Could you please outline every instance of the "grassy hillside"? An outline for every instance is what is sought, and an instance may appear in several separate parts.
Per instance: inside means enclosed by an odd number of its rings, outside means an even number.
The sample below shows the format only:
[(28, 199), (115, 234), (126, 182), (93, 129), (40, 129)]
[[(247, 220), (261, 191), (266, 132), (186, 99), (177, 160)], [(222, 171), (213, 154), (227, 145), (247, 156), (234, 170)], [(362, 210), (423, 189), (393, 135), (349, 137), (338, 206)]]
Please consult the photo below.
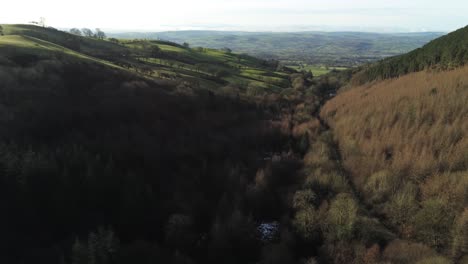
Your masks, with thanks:
[(115, 68), (124, 69), (118, 66), (103, 60), (86, 55), (56, 44), (36, 38), (25, 35), (8, 35), (0, 37), (0, 51), (4, 57), (4, 59), (11, 59), (18, 62), (20, 64), (26, 64), (38, 60), (52, 57), (64, 61), (68, 61), (83, 62), (101, 64)]
[[(468, 238), (465, 230), (467, 221), (466, 212), (468, 205), (468, 104), (468, 70), (466, 66), (450, 71), (426, 71), (404, 75), (399, 78), (368, 83), (343, 92), (328, 102), (322, 110), (321, 115), (330, 125), (336, 136), (346, 169), (351, 173), (353, 182), (361, 194), (363, 199), (375, 214), (381, 216), (388, 225), (398, 232), (400, 237), (413, 239), (430, 246), (451, 257), (455, 261), (467, 258), (468, 252), (465, 246)], [(466, 47), (466, 28), (431, 43), (421, 49), (402, 56), (386, 60), (374, 67), (393, 65), (403, 73), (431, 66), (443, 68), (464, 64), (455, 55), (459, 53), (455, 47)], [(416, 63), (419, 67), (406, 69), (407, 63)], [(397, 73), (390, 70), (389, 74)]]
[(118, 57), (124, 54), (126, 49), (123, 47), (114, 43), (106, 41), (100, 41), (96, 39), (81, 37), (73, 35), (51, 28), (44, 28), (32, 25), (2, 25), (4, 34), (7, 35), (20, 35), (32, 37), (53, 43), (91, 56), (103, 59), (113, 57)]
[(131, 49), (137, 54), (138, 62), (144, 68), (151, 70), (150, 75), (161, 78), (182, 79), (194, 85), (214, 88), (223, 85), (230, 84), (236, 86), (244, 93), (249, 89), (269, 89), (278, 92), (283, 88), (289, 87), (288, 72), (276, 72), (277, 63), (264, 61), (251, 57), (218, 50), (202, 48), (193, 49), (167, 42), (136, 40), (130, 41), (122, 41), (121, 44)]
[[(28, 25), (3, 25), (5, 38), (14, 35), (21, 35), (26, 37), (30, 40), (45, 41), (50, 45), (55, 43), (57, 49), (65, 49), (69, 52), (73, 51), (81, 56), (86, 56), (102, 62), (125, 68), (130, 71), (143, 75), (147, 78), (170, 80), (182, 85), (185, 92), (199, 89), (201, 87), (217, 92), (221, 92), (220, 88), (230, 85), (229, 92), (244, 94), (248, 92), (262, 95), (268, 92), (280, 92), (282, 88), (287, 88), (289, 84), (288, 72), (278, 72), (276, 63), (262, 60), (252, 57), (219, 50), (201, 48), (197, 49), (192, 49), (174, 43), (161, 41), (130, 40), (119, 42), (113, 42), (77, 36), (49, 28), (44, 28)], [(9, 43), (15, 45), (21, 43)]]
[(404, 53), (420, 47), (433, 39), (442, 35), (441, 33), (382, 34), (351, 32), (310, 32), (288, 33), (274, 33), (266, 32), (262, 33), (240, 32), (198, 31), (176, 31), (174, 32), (146, 33), (129, 33), (115, 34), (114, 36), (121, 38), (144, 38), (170, 40), (179, 43), (187, 42), (194, 46), (198, 46), (214, 48), (229, 48), (238, 53), (245, 53), (265, 59), (277, 59), (288, 65), (303, 63), (314, 65), (343, 66), (349, 67)]
[(409, 73), (416, 72), (428, 69), (451, 69), (465, 65), (468, 61), (468, 26), (434, 40), (422, 47), (404, 55), (389, 58), (375, 64), (365, 67), (361, 73), (354, 78), (353, 83), (359, 83), (380, 79), (392, 78), (404, 75)]

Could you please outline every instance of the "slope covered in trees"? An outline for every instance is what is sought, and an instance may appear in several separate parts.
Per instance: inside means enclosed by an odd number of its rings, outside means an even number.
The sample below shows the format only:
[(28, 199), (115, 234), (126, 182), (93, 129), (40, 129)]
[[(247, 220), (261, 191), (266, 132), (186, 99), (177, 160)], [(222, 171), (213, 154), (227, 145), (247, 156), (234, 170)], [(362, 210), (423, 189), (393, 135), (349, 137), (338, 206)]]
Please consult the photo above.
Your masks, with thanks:
[[(403, 239), (415, 240), (434, 249), (451, 258), (451, 262), (440, 263), (466, 263), (468, 256), (466, 249), (465, 221), (468, 204), (468, 134), (468, 68), (463, 66), (465, 59), (460, 60), (459, 51), (466, 49), (467, 27), (439, 39), (418, 50), (403, 56), (392, 58), (370, 67), (367, 71), (382, 69), (389, 65), (393, 65), (395, 70), (404, 69), (400, 74), (392, 70), (379, 72), (375, 75), (383, 78), (396, 76), (428, 67), (442, 69), (435, 71), (429, 70), (406, 74), (397, 78), (371, 82), (341, 92), (334, 98), (326, 103), (321, 112), (321, 116), (331, 127), (335, 134), (346, 170), (350, 172), (352, 181), (368, 208)], [(418, 68), (405, 68), (409, 63), (419, 64)], [(394, 251), (397, 255), (402, 249)], [(452, 67), (457, 69), (446, 70)]]
[(425, 70), (442, 70), (451, 69), (465, 65), (468, 61), (468, 26), (429, 42), (424, 46), (406, 54), (389, 58), (371, 65), (364, 67), (362, 72), (354, 77), (354, 83), (362, 83), (378, 79), (384, 79), (398, 77), (410, 73)]

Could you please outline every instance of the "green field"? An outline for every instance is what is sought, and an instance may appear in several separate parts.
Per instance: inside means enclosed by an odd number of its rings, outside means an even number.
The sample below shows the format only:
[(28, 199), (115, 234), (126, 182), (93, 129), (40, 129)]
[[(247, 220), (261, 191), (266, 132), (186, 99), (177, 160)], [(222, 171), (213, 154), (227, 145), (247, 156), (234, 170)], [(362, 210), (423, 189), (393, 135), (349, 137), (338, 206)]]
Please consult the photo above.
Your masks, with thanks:
[[(273, 65), (267, 65), (266, 62), (249, 56), (235, 54), (213, 49), (193, 49), (173, 44), (154, 41), (147, 41), (133, 40), (131, 41), (122, 41), (122, 45), (137, 51), (142, 51), (141, 60), (153, 70), (152, 76), (162, 77), (166, 76), (168, 68), (170, 68), (169, 74), (176, 77), (193, 78), (200, 82), (206, 87), (210, 87), (214, 88), (223, 82), (241, 86), (241, 89), (251, 85), (257, 86), (264, 89), (278, 90), (288, 86), (287, 74), (275, 71)], [(150, 49), (156, 46), (160, 49), (159, 54), (153, 55), (144, 54), (144, 49)]]
[(115, 68), (124, 69), (116, 65), (104, 60), (83, 54), (53, 43), (36, 38), (27, 36), (12, 35), (8, 35), (0, 38), (0, 54), (2, 51), (6, 53), (11, 52), (14, 46), (14, 52), (19, 53), (23, 56), (32, 56), (47, 57), (53, 54), (58, 55), (62, 60), (69, 61), (85, 61), (90, 63), (94, 63), (101, 64)]
[(309, 65), (305, 64), (303, 65), (298, 66), (296, 65), (289, 65), (285, 66), (294, 69), (298, 71), (311, 71), (314, 77), (315, 76), (321, 76), (327, 74), (332, 71), (340, 71), (345, 70), (350, 68), (342, 67), (331, 67), (325, 66)]

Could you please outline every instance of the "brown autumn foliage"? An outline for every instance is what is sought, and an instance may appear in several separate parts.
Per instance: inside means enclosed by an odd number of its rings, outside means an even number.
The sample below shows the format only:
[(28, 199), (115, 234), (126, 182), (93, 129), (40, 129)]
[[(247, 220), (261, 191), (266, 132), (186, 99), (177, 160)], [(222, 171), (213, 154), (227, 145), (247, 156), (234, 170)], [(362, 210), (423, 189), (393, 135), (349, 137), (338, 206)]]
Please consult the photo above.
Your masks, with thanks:
[[(321, 114), (331, 125), (334, 129), (340, 145), (347, 168), (351, 170), (357, 178), (366, 177), (381, 170), (388, 169), (417, 179), (435, 172), (465, 170), (468, 166), (468, 66), (453, 71), (433, 73), (429, 72), (423, 72), (412, 74), (396, 79), (387, 80), (380, 82), (367, 84), (342, 93), (325, 105)], [(358, 179), (359, 184), (366, 179)]]
[(380, 258), (380, 249), (379, 245), (375, 244), (374, 245), (367, 249), (367, 250), (364, 256), (363, 262), (366, 264), (371, 264), (378, 263), (378, 262)]
[[(443, 230), (455, 228), (453, 224), (455, 218), (460, 216), (464, 209), (468, 207), (468, 115), (468, 66), (451, 71), (437, 72), (428, 71), (410, 74), (399, 78), (370, 83), (345, 91), (326, 103), (321, 112), (321, 116), (332, 128), (340, 149), (344, 165), (351, 174), (354, 183), (368, 204), (374, 205), (373, 209), (385, 215), (390, 223), (399, 230), (401, 237), (415, 238), (427, 245), (431, 245), (432, 240), (423, 235), (438, 230), (441, 236), (437, 241), (447, 241), (436, 247), (450, 248), (448, 241), (453, 239)], [(420, 219), (426, 219), (426, 215), (433, 215), (438, 207), (444, 208), (446, 217), (434, 220), (429, 223)]]
[(395, 240), (387, 246), (383, 252), (382, 256), (383, 260), (391, 263), (400, 264), (406, 264), (415, 263), (421, 260), (431, 257), (436, 257), (437, 253), (430, 248), (424, 245), (403, 240)]

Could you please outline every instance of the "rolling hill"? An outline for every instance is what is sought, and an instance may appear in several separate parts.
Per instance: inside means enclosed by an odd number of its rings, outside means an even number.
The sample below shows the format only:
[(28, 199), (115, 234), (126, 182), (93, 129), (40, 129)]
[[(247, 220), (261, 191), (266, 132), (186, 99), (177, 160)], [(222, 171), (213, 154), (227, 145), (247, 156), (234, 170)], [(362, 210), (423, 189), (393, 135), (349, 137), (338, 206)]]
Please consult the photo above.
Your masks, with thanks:
[(68, 33), (48, 28), (43, 28), (27, 25), (4, 25), (4, 45), (22, 44), (20, 43), (7, 43), (8, 36), (21, 35), (37, 41), (45, 41), (60, 48), (100, 60), (114, 66), (123, 67), (127, 70), (151, 78), (171, 80), (184, 83), (195, 88), (201, 86), (205, 89), (209, 88), (213, 90), (229, 84), (237, 86), (244, 94), (249, 86), (251, 90), (273, 89), (277, 92), (289, 86), (288, 72), (277, 72), (275, 63), (244, 55), (240, 55), (219, 50), (202, 48), (192, 49), (171, 42), (157, 41), (131, 40), (118, 42), (104, 41), (72, 35)]

